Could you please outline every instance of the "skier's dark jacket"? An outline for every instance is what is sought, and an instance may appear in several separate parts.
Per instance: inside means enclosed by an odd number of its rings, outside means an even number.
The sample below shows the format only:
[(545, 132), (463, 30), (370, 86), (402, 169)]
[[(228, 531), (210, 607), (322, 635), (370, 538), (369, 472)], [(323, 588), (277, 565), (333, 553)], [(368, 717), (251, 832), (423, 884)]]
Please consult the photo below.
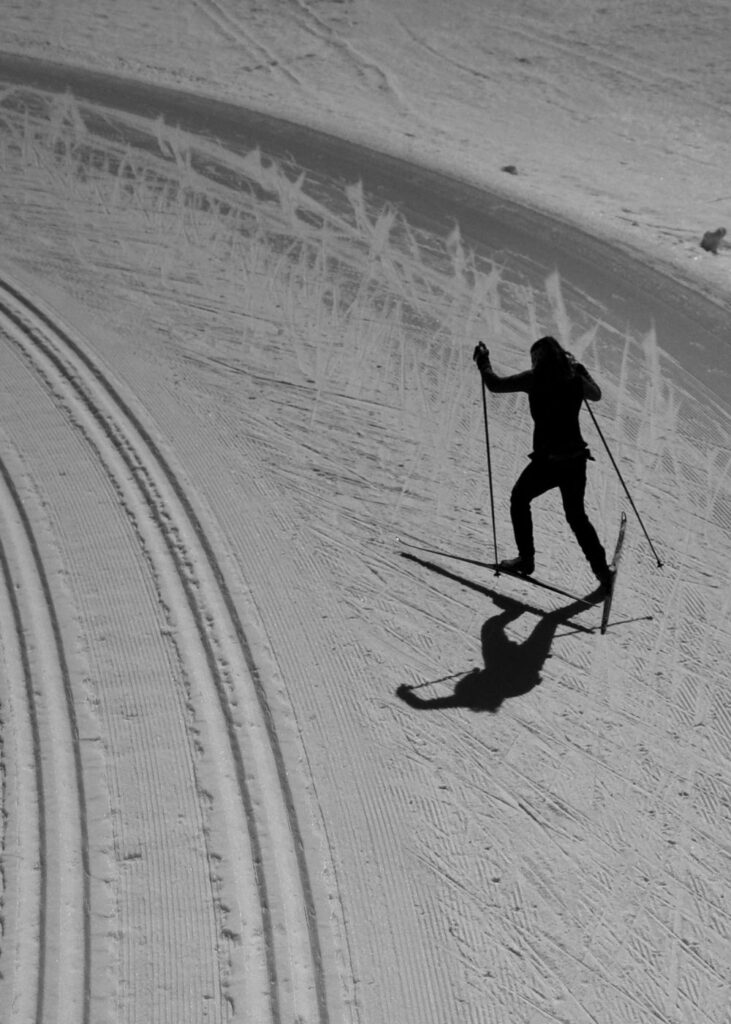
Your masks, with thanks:
[(524, 392), (528, 394), (530, 409), (534, 424), (532, 459), (553, 460), (563, 460), (579, 457), (592, 458), (580, 430), (579, 415), (583, 399), (598, 401), (601, 397), (601, 390), (584, 366), (574, 362), (570, 377), (561, 379), (550, 378), (534, 368), (511, 376), (502, 377), (494, 373), (488, 359), (483, 360), (480, 367), (485, 384), (491, 392)]

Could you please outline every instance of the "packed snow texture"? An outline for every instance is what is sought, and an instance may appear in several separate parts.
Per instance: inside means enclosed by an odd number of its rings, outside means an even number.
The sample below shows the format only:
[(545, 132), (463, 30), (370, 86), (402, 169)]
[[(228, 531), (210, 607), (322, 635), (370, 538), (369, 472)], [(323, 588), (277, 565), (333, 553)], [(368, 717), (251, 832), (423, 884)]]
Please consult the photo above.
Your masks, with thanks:
[[(505, 191), (519, 200), (558, 212), (643, 253), (643, 259), (677, 267), (700, 287), (729, 290), (731, 249), (715, 262), (698, 248), (703, 234), (731, 221), (731, 201), (725, 171), (731, 160), (728, 40), (731, 36), (731, 9), (725, 0), (644, 0), (640, 3), (605, 4), (595, 0), (559, 0), (550, 4), (477, 0), (271, 0), (259, 3), (224, 0), (129, 0), (122, 5), (100, 0), (5, 0), (0, 13), (2, 48), (177, 85), (343, 134)], [(515, 167), (517, 175), (502, 174), (502, 167)]]
[[(356, 182), (315, 200), (302, 179), (257, 151), (239, 155), (144, 118), (116, 117), (116, 141), (91, 129), (87, 105), (11, 87), (0, 97), (0, 359), (0, 624), (2, 757), (0, 1005), (14, 1022), (197, 1021), (510, 1022), (725, 1021), (730, 1011), (729, 918), (731, 595), (731, 417), (664, 353), (654, 333), (618, 338), (598, 330), (589, 296), (578, 327), (554, 274), (539, 293), (515, 286), (464, 246), (458, 228), (441, 238), (415, 230), (394, 207), (373, 204)], [(41, 52), (45, 31), (57, 57), (100, 64), (232, 95), (305, 116), (307, 89), (335, 131), (356, 111), (359, 135), (389, 144), (412, 123), (414, 154), (449, 163), (468, 110), (527, 152), (550, 133), (546, 118), (534, 132), (502, 72), (510, 59), (558, 118), (580, 130), (575, 82), (583, 58), (601, 72), (585, 106), (587, 134), (601, 94), (617, 125), (626, 76), (642, 67), (641, 23), (618, 44), (617, 11), (566, 3), (547, 25), (538, 7), (494, 13), (495, 36), (478, 33), (478, 5), (293, 4), (258, 8), (205, 2), (170, 7), (40, 3), (3, 7), (6, 45)], [(496, 368), (520, 369), (531, 339), (551, 330), (602, 382), (598, 419), (666, 565), (659, 570), (632, 518), (609, 634), (596, 635), (599, 610), (410, 546), (410, 542), (487, 562), (491, 551), (483, 414), (470, 346), (487, 336)], [(489, 423), (501, 551), (511, 547), (506, 498), (530, 446), (530, 421), (521, 395), (490, 398)], [(647, 110), (673, 101), (659, 138), (693, 90), (668, 26), (683, 13), (633, 5), (668, 64), (644, 71)], [(580, 596), (593, 585), (552, 494), (536, 510), (539, 572)], [(593, 450), (587, 506), (609, 548), (627, 499), (590, 423), (585, 424)], [(627, 200), (603, 185), (620, 147), (587, 180), (584, 147), (571, 174), (588, 218)], [(681, 196), (624, 171), (648, 211), (669, 209)], [(425, 54), (455, 80), (439, 97), (413, 88)], [(563, 202), (569, 156), (530, 197)], [(544, 161), (489, 147), (491, 166), (514, 161), (532, 177)], [(723, 7), (703, 5), (707, 38), (721, 34)], [(456, 161), (476, 174), (483, 150), (469, 143)], [(690, 221), (669, 248), (691, 261)], [(635, 99), (622, 116), (633, 133), (647, 122)], [(467, 87), (497, 90), (490, 115)], [(205, 165), (227, 168), (229, 185), (205, 175)]]

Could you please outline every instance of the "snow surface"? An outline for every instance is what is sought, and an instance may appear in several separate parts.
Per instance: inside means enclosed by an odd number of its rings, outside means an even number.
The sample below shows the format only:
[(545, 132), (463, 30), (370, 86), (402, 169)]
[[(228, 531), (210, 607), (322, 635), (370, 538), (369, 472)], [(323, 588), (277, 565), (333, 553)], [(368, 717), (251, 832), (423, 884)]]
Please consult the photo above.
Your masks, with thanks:
[[(500, 3), (489, 0), (244, 0), (128, 0), (123, 4), (94, 0), (4, 0), (0, 17), (3, 50), (31, 54), (191, 88), (352, 137), (505, 191), (530, 204), (555, 210), (642, 251), (645, 259), (672, 263), (702, 286), (730, 287), (731, 254), (715, 261), (697, 248), (701, 235), (731, 221), (731, 193), (726, 172), (731, 155), (728, 121), (731, 106), (730, 65), (731, 9), (726, 0), (656, 0), (611, 4), (593, 0)], [(500, 171), (514, 165), (517, 176)]]
[[(590, 297), (568, 311), (557, 275), (532, 291), (465, 249), (458, 231), (439, 237), (414, 228), (393, 207), (375, 207), (355, 183), (314, 198), (302, 180), (257, 152), (236, 154), (153, 120), (107, 112), (103, 133), (91, 105), (8, 86), (0, 97), (0, 360), (0, 668), (0, 917), (0, 1010), (12, 1022), (495, 1022), (725, 1022), (731, 1018), (730, 793), (731, 545), (729, 411), (668, 357), (657, 335), (608, 334)], [(3, 48), (231, 98), (446, 169), (572, 219), (684, 277), (724, 307), (731, 250), (702, 253), (698, 237), (728, 218), (727, 3), (551, 4), (413, 3), (6, 2), (0, 12)], [(468, 353), (474, 339), (488, 337), (498, 367), (522, 367), (528, 342), (551, 329), (598, 375), (605, 395), (596, 412), (664, 562), (659, 571), (633, 518), (609, 633), (597, 635), (598, 610), (408, 545), (410, 541), (479, 560), (491, 556), (483, 414)], [(501, 551), (511, 547), (504, 500), (529, 448), (529, 417), (518, 395), (490, 399), (490, 432)], [(580, 596), (593, 585), (551, 495), (536, 509), (539, 571)], [(626, 498), (590, 422), (585, 427), (598, 461), (590, 466), (589, 509), (609, 547)]]

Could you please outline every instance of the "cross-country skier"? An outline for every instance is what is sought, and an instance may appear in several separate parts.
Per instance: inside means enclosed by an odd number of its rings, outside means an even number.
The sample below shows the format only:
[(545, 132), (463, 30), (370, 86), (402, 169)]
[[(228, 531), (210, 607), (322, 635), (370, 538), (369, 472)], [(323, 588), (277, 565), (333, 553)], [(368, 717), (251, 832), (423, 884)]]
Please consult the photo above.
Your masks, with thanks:
[(531, 506), (533, 499), (554, 488), (559, 488), (567, 521), (603, 590), (610, 588), (612, 577), (605, 551), (587, 515), (584, 505), (587, 461), (593, 458), (581, 434), (579, 416), (583, 400), (598, 401), (602, 392), (585, 368), (552, 337), (546, 336), (536, 341), (530, 348), (532, 369), (510, 376), (502, 377), (493, 372), (487, 348), (480, 341), (472, 355), (490, 392), (526, 392), (534, 424), (533, 447), (529, 465), (523, 470), (511, 493), (510, 511), (518, 553), (517, 558), (503, 560), (499, 567), (508, 572), (529, 576), (534, 572), (534, 545)]

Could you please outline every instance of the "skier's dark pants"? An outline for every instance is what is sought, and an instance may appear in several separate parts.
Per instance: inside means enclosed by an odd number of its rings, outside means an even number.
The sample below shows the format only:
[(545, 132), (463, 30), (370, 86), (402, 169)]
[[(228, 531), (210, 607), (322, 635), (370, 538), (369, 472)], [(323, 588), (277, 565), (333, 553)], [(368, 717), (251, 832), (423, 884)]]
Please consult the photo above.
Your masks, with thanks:
[(593, 571), (598, 574), (606, 570), (606, 553), (584, 509), (584, 498), (586, 483), (586, 457), (582, 456), (561, 460), (534, 459), (521, 474), (513, 489), (511, 496), (511, 515), (519, 556), (532, 564), (534, 557), (534, 548), (532, 518), (530, 504), (534, 498), (556, 487), (560, 489), (566, 519)]

